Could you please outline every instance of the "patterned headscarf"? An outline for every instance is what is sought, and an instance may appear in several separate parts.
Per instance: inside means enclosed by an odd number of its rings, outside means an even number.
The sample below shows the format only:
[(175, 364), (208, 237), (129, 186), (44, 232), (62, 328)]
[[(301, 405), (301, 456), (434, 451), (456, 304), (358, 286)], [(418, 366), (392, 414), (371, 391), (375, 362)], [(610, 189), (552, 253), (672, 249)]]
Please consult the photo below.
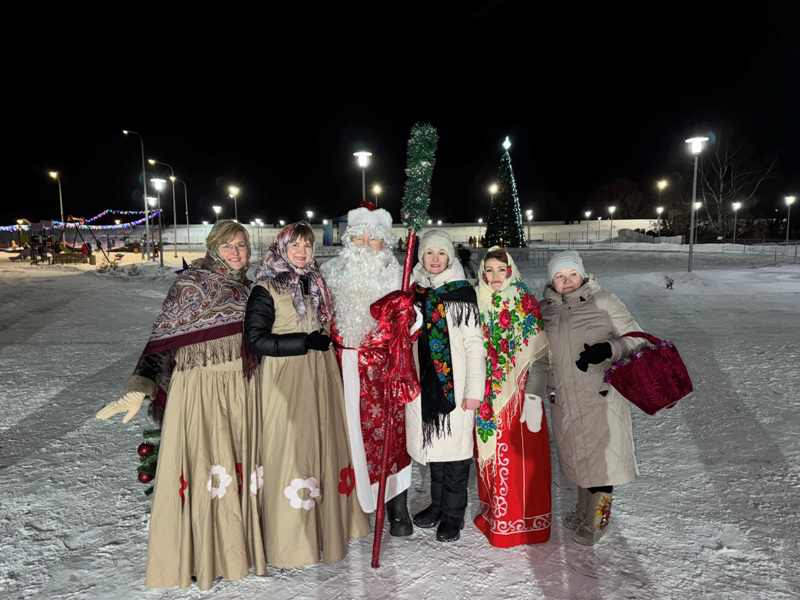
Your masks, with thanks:
[[(252, 282), (247, 278), (248, 264), (240, 269), (233, 269), (219, 254), (217, 250), (208, 250), (205, 256), (201, 258), (193, 260), (191, 264), (192, 268), (208, 270), (217, 273), (230, 280), (249, 286)], [(247, 263), (249, 263), (250, 251), (248, 246), (248, 258)]]
[[(506, 252), (508, 267), (507, 277), (498, 291), (491, 289), (485, 269), (486, 256), (481, 263), (478, 284), (478, 302), (487, 358), (486, 367), (486, 382), (484, 398), (476, 415), (476, 428), (479, 464), (494, 460), (495, 455), (497, 422), (496, 418), (508, 405), (515, 412), (521, 408), (528, 371), (534, 360), (547, 351), (548, 343), (543, 327), (539, 305), (534, 295), (524, 282), (511, 256)], [(502, 249), (496, 246), (488, 249), (487, 253)]]
[(300, 224), (309, 225), (305, 220), (285, 227), (279, 234), (277, 241), (270, 246), (255, 273), (258, 282), (269, 278), (276, 290), (281, 292), (288, 289), (291, 295), (293, 305), (298, 315), (298, 322), (302, 322), (305, 318), (306, 307), (304, 299), (304, 292), (301, 278), (307, 278), (311, 305), (316, 314), (317, 321), (323, 326), (331, 320), (333, 303), (329, 290), (323, 278), (312, 246), (312, 256), (307, 266), (303, 268), (297, 267), (291, 263), (288, 257), (288, 246), (295, 228)]

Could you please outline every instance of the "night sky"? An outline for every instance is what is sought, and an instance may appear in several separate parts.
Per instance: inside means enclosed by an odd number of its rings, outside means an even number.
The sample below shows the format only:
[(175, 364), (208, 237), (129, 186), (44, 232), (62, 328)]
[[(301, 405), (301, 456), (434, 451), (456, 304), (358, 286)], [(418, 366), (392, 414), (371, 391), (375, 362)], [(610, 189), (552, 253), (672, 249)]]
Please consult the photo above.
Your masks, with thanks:
[[(455, 12), (430, 5), (385, 3), (382, 14), (360, 14), (356, 21), (331, 6), (324, 15), (305, 5), (314, 23), (266, 9), (236, 15), (231, 9), (184, 15), (179, 24), (152, 29), (153, 8), (139, 20), (123, 15), (103, 16), (103, 24), (75, 28), (83, 16), (69, 13), (50, 15), (26, 50), (18, 49), (5, 77), (6, 99), (14, 110), (6, 112), (4, 201), (0, 207), (0, 225), (58, 217), (58, 190), (48, 171), (60, 171), (66, 213), (89, 218), (104, 209), (142, 210), (141, 159), (138, 138), (122, 135), (122, 128), (141, 132), (147, 156), (169, 163), (188, 184), (190, 221), (213, 220), (212, 204), (223, 205), (223, 216), (233, 217), (233, 202), (226, 198), (231, 183), (240, 186), (239, 220), (302, 219), (306, 210), (315, 210), (316, 219), (341, 215), (361, 201), (361, 176), (352, 153), (362, 149), (374, 153), (367, 173), (368, 192), (376, 182), (383, 187), (380, 203), (398, 219), (410, 126), (427, 121), (440, 131), (430, 216), (445, 222), (472, 221), (488, 217), (489, 185), (497, 174), (505, 135), (512, 140), (511, 153), (522, 209), (533, 208), (537, 221), (576, 218), (584, 211), (603, 208), (589, 200), (598, 186), (621, 176), (634, 181), (646, 197), (656, 197), (655, 181), (663, 176), (685, 182), (690, 173), (684, 139), (697, 134), (728, 132), (747, 148), (756, 163), (779, 157), (777, 169), (765, 185), (751, 214), (768, 215), (783, 206), (783, 196), (800, 195), (800, 10), (792, 2), (736, 10), (731, 4), (699, 9), (691, 3), (582, 8), (576, 5), (539, 7), (522, 1), (465, 2)], [(177, 24), (179, 16), (164, 9), (158, 18)], [(178, 185), (178, 222), (183, 222), (183, 191)], [(166, 221), (172, 222), (171, 192), (161, 199), (169, 208)], [(147, 165), (148, 177), (170, 173)]]

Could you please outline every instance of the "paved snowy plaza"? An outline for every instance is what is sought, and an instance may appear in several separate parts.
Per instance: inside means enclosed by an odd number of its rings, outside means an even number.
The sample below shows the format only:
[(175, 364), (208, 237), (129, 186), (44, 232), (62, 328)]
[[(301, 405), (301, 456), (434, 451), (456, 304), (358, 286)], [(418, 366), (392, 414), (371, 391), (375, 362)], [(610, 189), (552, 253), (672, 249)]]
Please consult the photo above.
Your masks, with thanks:
[[(686, 273), (686, 252), (584, 252), (584, 263), (606, 289), (617, 294), (646, 331), (674, 340), (693, 376), (696, 392), (673, 409), (652, 417), (632, 408), (641, 478), (616, 490), (609, 534), (594, 548), (576, 546), (558, 520), (572, 508), (576, 490), (560, 475), (553, 450), (553, 530), (548, 544), (503, 550), (492, 548), (469, 521), (459, 543), (436, 543), (433, 530), (416, 530), (411, 538), (384, 538), (381, 569), (370, 569), (371, 538), (354, 541), (346, 561), (292, 570), (270, 569), (268, 576), (216, 584), (212, 591), (143, 589), (149, 502), (136, 478), (137, 448), (148, 420), (143, 411), (128, 425), (94, 420), (95, 411), (118, 396), (143, 347), (173, 276), (148, 267), (140, 277), (109, 277), (83, 266), (30, 267), (0, 259), (0, 380), (3, 384), (0, 422), (0, 598), (94, 599), (143, 598), (407, 598), (412, 599), (491, 598), (614, 599), (687, 598), (800, 598), (800, 435), (800, 264), (758, 265), (740, 254), (695, 253), (693, 273)], [(409, 500), (413, 512), (426, 506), (425, 484), (417, 469)], [(523, 273), (539, 297), (544, 281), (544, 268), (527, 268)], [(475, 514), (477, 497), (473, 472), (468, 513)], [(674, 290), (665, 289), (665, 275), (674, 279)]]

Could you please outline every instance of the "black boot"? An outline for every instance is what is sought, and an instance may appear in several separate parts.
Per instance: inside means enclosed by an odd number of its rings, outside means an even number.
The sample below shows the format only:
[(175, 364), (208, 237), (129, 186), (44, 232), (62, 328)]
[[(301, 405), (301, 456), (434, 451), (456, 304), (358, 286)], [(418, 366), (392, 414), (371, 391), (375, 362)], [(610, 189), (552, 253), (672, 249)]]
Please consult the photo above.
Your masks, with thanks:
[(405, 490), (386, 503), (386, 511), (390, 526), (390, 535), (397, 537), (410, 536), (413, 532), (413, 528), (412, 521), (407, 506), (407, 492)]
[(445, 463), (437, 462), (429, 462), (431, 494), (431, 505), (413, 516), (413, 524), (422, 528), (430, 528), (434, 527), (439, 523), (441, 515), (441, 506), (444, 472), (444, 467)]
[(413, 524), (422, 528), (431, 528), (435, 526), (439, 523), (441, 514), (440, 508), (436, 506), (431, 505), (414, 515)]
[(441, 521), (437, 529), (436, 540), (442, 542), (453, 542), (459, 539), (461, 530), (464, 526), (464, 519), (454, 520), (444, 517)]

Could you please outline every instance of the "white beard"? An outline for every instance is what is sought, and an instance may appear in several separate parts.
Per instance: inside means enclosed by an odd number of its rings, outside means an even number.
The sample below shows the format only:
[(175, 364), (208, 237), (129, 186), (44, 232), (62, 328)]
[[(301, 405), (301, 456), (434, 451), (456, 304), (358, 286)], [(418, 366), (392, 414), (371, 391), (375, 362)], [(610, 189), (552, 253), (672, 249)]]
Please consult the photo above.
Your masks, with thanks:
[(333, 298), (336, 327), (346, 347), (355, 348), (360, 346), (364, 338), (378, 323), (370, 314), (370, 305), (392, 291), (399, 289), (401, 277), (400, 265), (388, 248), (377, 250), (367, 247), (359, 247), (345, 246), (339, 256), (323, 264), (322, 269)]

